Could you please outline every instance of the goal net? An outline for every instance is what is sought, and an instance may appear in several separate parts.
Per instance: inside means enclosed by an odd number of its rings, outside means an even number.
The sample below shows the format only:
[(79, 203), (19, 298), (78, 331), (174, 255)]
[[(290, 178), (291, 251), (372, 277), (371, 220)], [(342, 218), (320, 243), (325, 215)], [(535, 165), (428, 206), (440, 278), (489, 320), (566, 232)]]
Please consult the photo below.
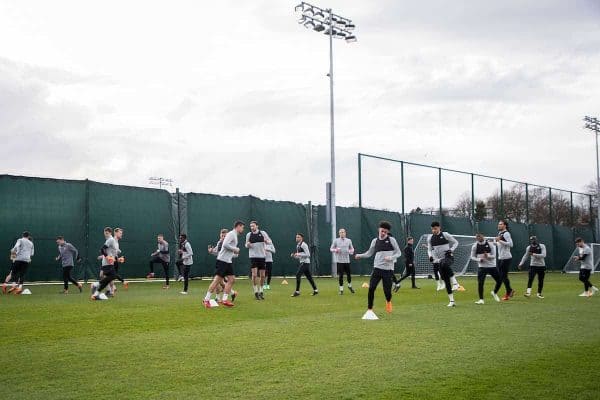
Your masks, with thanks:
[[(573, 257), (578, 256), (579, 252), (577, 248), (575, 248), (569, 259), (562, 270), (567, 273), (578, 273), (580, 269), (581, 263), (573, 259)], [(592, 272), (595, 272), (598, 268), (599, 263), (600, 265), (600, 244), (596, 243), (590, 243), (588, 244), (592, 249), (592, 256), (593, 268)]]
[[(476, 274), (478, 269), (478, 263), (470, 259), (472, 246), (476, 241), (476, 236), (456, 235), (452, 235), (459, 243), (454, 252), (454, 261), (451, 267), (456, 275), (472, 274)], [(433, 266), (429, 259), (427, 248), (427, 240), (430, 235), (426, 234), (420, 237), (415, 249), (415, 272), (419, 275), (433, 275)], [(494, 237), (486, 237), (486, 240), (493, 241)]]

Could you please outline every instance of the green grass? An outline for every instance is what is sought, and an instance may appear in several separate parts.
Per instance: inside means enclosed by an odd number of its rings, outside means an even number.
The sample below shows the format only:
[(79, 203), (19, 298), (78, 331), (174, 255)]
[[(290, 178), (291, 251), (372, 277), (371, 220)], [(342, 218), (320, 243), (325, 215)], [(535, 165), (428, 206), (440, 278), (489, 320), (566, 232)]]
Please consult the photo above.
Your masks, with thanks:
[[(446, 294), (434, 292), (433, 281), (418, 280), (421, 290), (402, 289), (394, 298), (394, 313), (386, 316), (381, 288), (376, 295), (375, 309), (380, 321), (361, 321), (366, 305), (366, 290), (359, 287), (368, 278), (354, 277), (357, 294), (337, 295), (337, 281), (319, 278), (320, 296), (311, 297), (305, 280), (300, 298), (289, 298), (294, 287), (281, 285), (281, 279), (274, 280), (265, 302), (254, 301), (248, 280), (241, 280), (235, 285), (241, 293), (234, 309), (203, 309), (200, 302), (209, 282), (192, 281), (188, 297), (179, 295), (179, 283), (166, 292), (159, 283), (132, 284), (128, 291), (120, 290), (116, 298), (103, 302), (90, 302), (87, 289), (83, 294), (58, 295), (59, 286), (33, 286), (33, 296), (0, 296), (0, 340), (4, 361), (0, 375), (4, 399), (75, 399), (84, 398), (169, 399), (272, 399), (396, 399), (401, 398), (504, 399), (600, 399), (600, 296), (589, 299), (576, 296), (583, 290), (575, 275), (548, 274), (544, 300), (522, 297), (526, 279), (524, 275), (510, 276), (519, 295), (507, 303), (496, 304), (487, 293), (485, 306), (476, 306), (476, 279), (460, 279), (468, 291), (456, 295), (458, 307), (448, 310)], [(492, 290), (490, 278), (485, 291)]]

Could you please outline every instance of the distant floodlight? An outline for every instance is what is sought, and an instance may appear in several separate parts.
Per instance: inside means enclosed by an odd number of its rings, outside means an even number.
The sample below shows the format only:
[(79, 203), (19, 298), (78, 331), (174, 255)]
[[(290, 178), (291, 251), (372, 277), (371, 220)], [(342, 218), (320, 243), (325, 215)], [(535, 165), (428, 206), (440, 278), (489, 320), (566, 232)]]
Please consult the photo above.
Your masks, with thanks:
[(346, 25), (346, 29), (350, 31), (352, 31), (355, 27), (356, 26), (352, 23), (350, 23)]
[(314, 12), (314, 17), (324, 19), (325, 17), (324, 13), (320, 10), (315, 13)]
[(298, 24), (304, 24), (307, 20), (305, 16), (303, 16), (299, 19), (297, 20)]
[(346, 36), (345, 40), (347, 40), (345, 41), (349, 43), (353, 42), (356, 42), (357, 40), (356, 36), (352, 35), (348, 35), (350, 36)]
[(336, 22), (336, 23), (341, 26), (345, 26), (347, 22), (344, 20), (341, 19)]
[(326, 28), (322, 25), (316, 25), (313, 29), (318, 32), (324, 31)]
[(303, 11), (304, 5), (304, 3), (301, 3), (296, 6), (295, 5), (294, 11), (296, 12)]
[(332, 31), (332, 28), (327, 29), (324, 33), (325, 35), (329, 35), (331, 34), (333, 36), (337, 35), (338, 31), (334, 29)]
[(341, 31), (337, 31), (335, 34), (334, 38), (340, 39), (344, 39), (346, 37), (346, 33), (345, 33)]
[(307, 9), (303, 11), (304, 15), (310, 16), (314, 16), (315, 12), (313, 8), (311, 7), (307, 8)]
[(315, 23), (311, 21), (309, 21), (304, 24), (304, 26), (305, 28), (310, 29), (315, 29), (316, 27)]

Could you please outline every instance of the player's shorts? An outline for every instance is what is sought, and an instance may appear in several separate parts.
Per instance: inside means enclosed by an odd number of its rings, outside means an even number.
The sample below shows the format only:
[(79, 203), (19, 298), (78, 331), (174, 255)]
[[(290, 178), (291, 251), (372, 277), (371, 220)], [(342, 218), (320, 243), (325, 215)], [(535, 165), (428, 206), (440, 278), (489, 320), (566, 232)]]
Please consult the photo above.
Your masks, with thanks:
[(223, 278), (227, 276), (234, 275), (233, 267), (233, 263), (228, 263), (217, 259), (216, 264), (216, 268), (215, 275), (219, 276)]
[(258, 268), (256, 269), (262, 270), (266, 269), (266, 263), (265, 258), (250, 258), (251, 264), (251, 268)]
[(338, 275), (341, 274), (350, 272), (350, 263), (337, 263), (337, 271)]
[(272, 270), (273, 262), (271, 261), (267, 262), (265, 262), (266, 268), (266, 270), (270, 270), (268, 271)]

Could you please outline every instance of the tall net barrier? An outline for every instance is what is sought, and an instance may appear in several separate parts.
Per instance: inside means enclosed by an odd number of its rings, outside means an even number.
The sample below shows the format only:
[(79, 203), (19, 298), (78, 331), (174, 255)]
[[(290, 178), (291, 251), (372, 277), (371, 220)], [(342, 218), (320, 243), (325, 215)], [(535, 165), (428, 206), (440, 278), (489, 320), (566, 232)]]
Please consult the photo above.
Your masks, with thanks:
[[(564, 272), (569, 273), (578, 273), (581, 267), (581, 263), (573, 258), (579, 255), (579, 249), (575, 248), (571, 254), (563, 269)], [(593, 272), (599, 272), (598, 266), (600, 265), (600, 244), (596, 243), (587, 243), (592, 249), (592, 254)]]
[[(476, 241), (475, 236), (463, 235), (452, 235), (458, 241), (458, 245), (453, 254), (454, 261), (451, 267), (456, 275), (475, 274), (478, 268), (477, 262), (471, 260), (471, 252), (472, 246)], [(429, 259), (427, 243), (430, 234), (425, 234), (420, 236), (415, 247), (415, 272), (419, 275), (433, 275), (433, 266)], [(494, 237), (486, 237), (486, 240), (493, 241)]]
[[(30, 281), (58, 280), (61, 276), (61, 266), (53, 259), (57, 256), (56, 236), (61, 235), (79, 249), (83, 262), (75, 266), (74, 275), (79, 279), (96, 279), (99, 269), (98, 254), (104, 240), (102, 231), (105, 226), (124, 228), (124, 236), (120, 244), (126, 259), (121, 272), (127, 278), (146, 277), (151, 252), (156, 249), (156, 235), (162, 233), (170, 244), (172, 267), (176, 259), (177, 237), (180, 232), (186, 233), (194, 249), (192, 276), (208, 277), (214, 273), (214, 256), (208, 255), (207, 246), (216, 243), (220, 228), (231, 229), (235, 219), (258, 220), (262, 229), (268, 231), (278, 249), (274, 257), (274, 275), (295, 276), (297, 261), (289, 257), (295, 247), (295, 233), (302, 232), (311, 248), (313, 272), (318, 275), (330, 275), (332, 271), (332, 256), (329, 250), (333, 236), (323, 206), (314, 206), (282, 201), (263, 200), (250, 196), (235, 197), (192, 193), (170, 193), (164, 190), (113, 185), (95, 182), (35, 178), (0, 175), (0, 244), (6, 253), (0, 262), (0, 274), (5, 275), (10, 269), (9, 251), (25, 229), (31, 232), (36, 250), (26, 278)], [(364, 252), (377, 234), (379, 221), (386, 220), (393, 224), (392, 233), (403, 250), (408, 234), (419, 240), (424, 235), (431, 233), (430, 225), (433, 220), (440, 221), (444, 230), (458, 236), (472, 237), (478, 231), (489, 237), (497, 236), (497, 218), (478, 219), (453, 215), (418, 212), (406, 213), (357, 207), (337, 207), (337, 227), (346, 229), (358, 252)], [(589, 244), (594, 242), (594, 233), (588, 224), (590, 216), (582, 207), (573, 211), (577, 223), (572, 227), (558, 224), (530, 223), (509, 220), (513, 242), (513, 272), (526, 247), (529, 235), (535, 234), (548, 250), (547, 266), (551, 269), (561, 269), (569, 262), (576, 237), (583, 237)], [(248, 252), (243, 246), (245, 237), (240, 237), (241, 254), (236, 263), (236, 274), (247, 275), (249, 271)], [(351, 260), (354, 274), (371, 274), (372, 260)], [(396, 273), (404, 270), (404, 255), (396, 263)], [(468, 273), (472, 266), (459, 263), (454, 268)], [(158, 277), (162, 277), (162, 268), (154, 268)], [(585, 205), (586, 197), (581, 197), (578, 204)]]

